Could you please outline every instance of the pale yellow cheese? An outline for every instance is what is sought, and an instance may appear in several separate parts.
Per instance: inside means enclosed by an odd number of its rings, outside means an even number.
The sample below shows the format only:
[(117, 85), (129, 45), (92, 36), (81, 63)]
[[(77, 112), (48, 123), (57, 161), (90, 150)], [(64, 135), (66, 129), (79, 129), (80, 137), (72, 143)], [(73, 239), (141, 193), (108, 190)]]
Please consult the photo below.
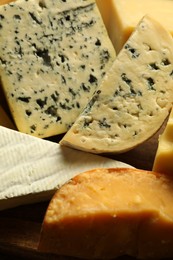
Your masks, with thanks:
[(160, 173), (173, 174), (173, 109), (172, 109), (166, 126), (163, 133), (161, 134), (159, 138), (159, 142), (155, 158), (153, 167), (153, 171), (160, 172)]
[(44, 219), (39, 247), (39, 251), (91, 259), (115, 258), (119, 256), (126, 255), (134, 256), (138, 259), (146, 259), (150, 258), (157, 259), (169, 257), (173, 257), (173, 182), (164, 175), (154, 174), (156, 173), (135, 169), (96, 169), (91, 171), (85, 172), (80, 174), (67, 183), (58, 190), (51, 201)]
[(146, 15), (140, 22), (133, 33), (117, 56), (117, 57), (111, 68), (107, 73), (102, 83), (92, 97), (83, 111), (63, 138), (60, 143), (78, 149), (94, 153), (120, 153), (125, 152), (135, 147), (153, 136), (159, 129), (169, 114), (172, 107), (173, 97), (173, 39), (167, 30), (156, 21)]
[(102, 15), (110, 37), (117, 52), (118, 53), (124, 44), (127, 40), (141, 18), (145, 15), (149, 15), (162, 24), (166, 29), (170, 31), (173, 36), (173, 1), (169, 0), (110, 0), (97, 0), (97, 3)]
[(0, 6), (1, 25), (0, 38), (0, 74), (4, 92), (12, 115), (16, 125), (19, 131), (28, 134), (43, 138), (48, 137), (66, 132), (87, 103), (95, 90), (102, 80), (105, 74), (110, 68), (115, 58), (115, 51), (110, 40), (98, 9), (94, 0), (68, 0), (64, 1), (44, 0), (19, 0), (11, 4)]

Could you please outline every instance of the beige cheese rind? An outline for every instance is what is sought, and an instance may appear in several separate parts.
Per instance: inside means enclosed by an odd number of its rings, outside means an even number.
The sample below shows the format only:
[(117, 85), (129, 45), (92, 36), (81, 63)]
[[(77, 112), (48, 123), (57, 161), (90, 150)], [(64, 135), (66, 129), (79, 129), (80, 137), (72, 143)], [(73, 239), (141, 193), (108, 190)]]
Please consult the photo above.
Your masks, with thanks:
[(172, 19), (173, 11), (172, 13), (173, 6), (173, 2), (169, 0), (110, 0), (96, 0), (97, 4), (101, 13), (108, 32), (111, 39), (115, 48), (117, 53), (121, 50), (123, 46), (137, 25), (144, 15), (149, 15), (159, 22), (173, 35), (173, 26)]
[(0, 6), (1, 27), (0, 34), (0, 74), (3, 87), (10, 109), (17, 127), (19, 131), (42, 138), (51, 136), (66, 132), (84, 107), (110, 67), (115, 59), (115, 51), (109, 38), (101, 16), (94, 0), (67, 1), (53, 0), (42, 1), (36, 0), (24, 1), (26, 0), (18, 0), (9, 4)]
[(97, 167), (131, 167), (131, 166), (121, 162), (98, 156), (94, 156), (90, 154), (63, 147), (63, 148), (53, 142), (44, 140), (34, 137), (0, 126), (0, 210), (20, 205), (38, 202), (51, 199), (52, 196), (57, 189), (59, 187), (71, 178), (80, 172)]
[(138, 259), (165, 259), (173, 257), (173, 184), (172, 180), (165, 176), (146, 171), (135, 169), (96, 169), (78, 175), (56, 192), (49, 205), (44, 219), (40, 237), (39, 250), (43, 252), (89, 259), (114, 259), (118, 257), (127, 255), (132, 256)]
[(147, 16), (141, 20), (136, 29), (124, 46), (118, 55), (114, 63), (90, 101), (69, 131), (65, 135), (59, 144), (70, 146), (82, 150), (94, 153), (99, 153), (110, 152), (119, 153), (127, 151), (140, 144), (151, 137), (161, 126), (168, 115), (172, 106), (173, 96), (173, 40), (171, 36), (161, 25), (151, 18)]

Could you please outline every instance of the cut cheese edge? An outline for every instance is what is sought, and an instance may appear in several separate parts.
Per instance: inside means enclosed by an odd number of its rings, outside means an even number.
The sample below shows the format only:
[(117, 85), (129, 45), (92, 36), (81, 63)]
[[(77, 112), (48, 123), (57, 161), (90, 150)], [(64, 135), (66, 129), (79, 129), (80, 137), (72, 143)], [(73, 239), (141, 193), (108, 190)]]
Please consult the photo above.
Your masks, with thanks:
[(17, 0), (1, 0), (0, 3), (0, 5), (3, 5), (8, 4), (12, 2), (15, 2)]
[(172, 11), (173, 7), (173, 1), (167, 0), (108, 0), (96, 0), (97, 4), (101, 13), (109, 35), (115, 48), (117, 53), (121, 50), (123, 46), (135, 28), (144, 15), (149, 15), (159, 22), (173, 35)]
[(39, 250), (43, 252), (89, 259), (114, 259), (119, 256), (128, 255), (141, 259), (160, 259), (169, 257), (173, 257), (173, 199), (173, 183), (170, 179), (163, 175), (156, 174), (152, 172), (135, 169), (95, 169), (80, 174), (64, 185), (57, 191), (49, 204), (43, 223), (40, 237)]
[(153, 171), (172, 175), (173, 173), (173, 109), (172, 109), (165, 128), (163, 133), (159, 136), (158, 148), (157, 149), (153, 166)]
[[(10, 109), (17, 127), (19, 131), (42, 138), (51, 136), (66, 132), (87, 103), (115, 59), (115, 51), (109, 38), (101, 16), (94, 0), (60, 1), (48, 0), (32, 0), (28, 1), (22, 0), (18, 0), (7, 5), (0, 6), (1, 25), (0, 38), (0, 74), (3, 87)], [(29, 28), (28, 32), (25, 28)]]
[(158, 23), (146, 15), (140, 22), (134, 32), (126, 43), (121, 51), (118, 55), (113, 65), (105, 77), (101, 84), (84, 110), (75, 122), (71, 128), (65, 135), (61, 141), (60, 144), (69, 146), (94, 153), (109, 153), (107, 152), (121, 153), (129, 150), (140, 144), (150, 138), (161, 126), (168, 115), (172, 106), (173, 96), (173, 40), (170, 34)]
[(0, 126), (0, 210), (24, 204), (32, 203), (51, 199), (51, 197), (57, 189), (59, 187), (80, 172), (97, 167), (131, 167), (130, 165), (117, 161), (103, 157), (93, 155), (67, 148), (63, 148), (53, 142), (44, 140), (34, 137)]

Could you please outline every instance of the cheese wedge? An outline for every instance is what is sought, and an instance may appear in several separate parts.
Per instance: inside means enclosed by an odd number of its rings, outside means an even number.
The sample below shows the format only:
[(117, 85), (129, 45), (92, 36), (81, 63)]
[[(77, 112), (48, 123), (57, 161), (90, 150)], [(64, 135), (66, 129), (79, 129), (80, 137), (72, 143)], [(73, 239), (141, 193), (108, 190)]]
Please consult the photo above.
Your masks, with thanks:
[(138, 259), (157, 259), (173, 257), (173, 182), (165, 176), (146, 171), (135, 169), (95, 169), (80, 174), (64, 185), (56, 192), (49, 205), (43, 221), (42, 229), (40, 237), (39, 250), (44, 252), (90, 259), (109, 259), (118, 257), (124, 255), (134, 256)]
[(97, 4), (101, 13), (107, 29), (109, 35), (115, 48), (117, 53), (121, 50), (123, 46), (135, 28), (144, 15), (149, 15), (159, 22), (168, 30), (169, 30), (173, 37), (173, 24), (172, 20), (173, 12), (173, 1), (167, 0), (108, 0), (97, 0)]
[(9, 4), (0, 6), (0, 19), (1, 24), (0, 37), (0, 74), (4, 92), (16, 125), (19, 131), (42, 138), (51, 136), (66, 132), (79, 114), (83, 109), (115, 59), (115, 51), (111, 42), (96, 4), (94, 0), (80, 0), (76, 1), (68, 0), (64, 1), (44, 0), (18, 0)]
[(172, 109), (165, 128), (163, 132), (159, 137), (159, 141), (158, 146), (156, 153), (154, 162), (153, 167), (153, 171), (172, 175), (173, 173), (173, 109)]
[(136, 29), (124, 46), (124, 47), (118, 55), (114, 63), (88, 104), (71, 128), (65, 135), (60, 143), (69, 146), (94, 153), (104, 153), (110, 152), (119, 153), (127, 151), (140, 144), (152, 136), (160, 127), (169, 113), (172, 106), (173, 96), (173, 40), (170, 34), (158, 23), (147, 16), (141, 20)]
[(24, 204), (33, 203), (46, 200), (49, 200), (57, 189), (59, 187), (81, 171), (98, 167), (132, 167), (124, 163), (106, 158), (85, 153), (66, 148), (62, 148), (57, 144), (53, 142), (44, 140), (11, 130), (4, 127), (0, 127), (0, 210)]

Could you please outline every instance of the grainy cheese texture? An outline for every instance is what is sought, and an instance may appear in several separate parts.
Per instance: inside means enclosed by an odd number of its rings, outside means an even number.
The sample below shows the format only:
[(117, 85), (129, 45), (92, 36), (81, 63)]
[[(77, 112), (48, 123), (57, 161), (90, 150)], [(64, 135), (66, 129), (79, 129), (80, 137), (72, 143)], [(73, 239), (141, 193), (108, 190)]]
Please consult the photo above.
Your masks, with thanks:
[(152, 136), (160, 127), (168, 115), (172, 105), (173, 97), (173, 40), (170, 34), (158, 23), (146, 15), (139, 23), (136, 29), (124, 46), (118, 55), (113, 65), (81, 115), (78, 118), (74, 124), (61, 141), (61, 144), (71, 146), (83, 150), (95, 153), (110, 152), (119, 153), (124, 152), (140, 144)]
[(93, 155), (67, 148), (61, 148), (58, 144), (48, 141), (47, 141), (0, 126), (0, 210), (18, 206), (20, 205), (29, 204), (42, 201), (49, 200), (57, 189), (59, 187), (83, 170), (91, 169), (97, 167), (132, 167), (124, 163), (99, 156)]
[(173, 109), (172, 109), (165, 128), (163, 132), (159, 137), (158, 147), (156, 153), (154, 162), (153, 167), (153, 171), (154, 171), (167, 174), (173, 175)]
[(173, 1), (169, 0), (111, 0), (96, 0), (98, 6), (101, 13), (108, 32), (111, 39), (115, 48), (117, 53), (119, 52), (135, 28), (144, 15), (148, 14), (159, 22), (173, 35), (173, 25), (172, 21), (173, 11), (172, 13), (173, 7)]
[(153, 174), (155, 173), (134, 169), (96, 169), (91, 171), (79, 174), (68, 183), (61, 187), (55, 194), (48, 207), (43, 223), (39, 247), (40, 251), (89, 259), (114, 259), (119, 256), (128, 255), (136, 257), (136, 259), (165, 259), (173, 256), (173, 183), (170, 179), (163, 175)]
[(115, 52), (113, 47), (109, 38), (100, 14), (94, 0), (55, 0), (18, 0), (9, 4), (0, 6), (0, 76), (8, 103), (18, 129), (22, 132), (43, 138), (65, 132), (74, 121), (88, 101), (91, 96), (100, 83), (108, 69), (110, 68), (115, 58)]

